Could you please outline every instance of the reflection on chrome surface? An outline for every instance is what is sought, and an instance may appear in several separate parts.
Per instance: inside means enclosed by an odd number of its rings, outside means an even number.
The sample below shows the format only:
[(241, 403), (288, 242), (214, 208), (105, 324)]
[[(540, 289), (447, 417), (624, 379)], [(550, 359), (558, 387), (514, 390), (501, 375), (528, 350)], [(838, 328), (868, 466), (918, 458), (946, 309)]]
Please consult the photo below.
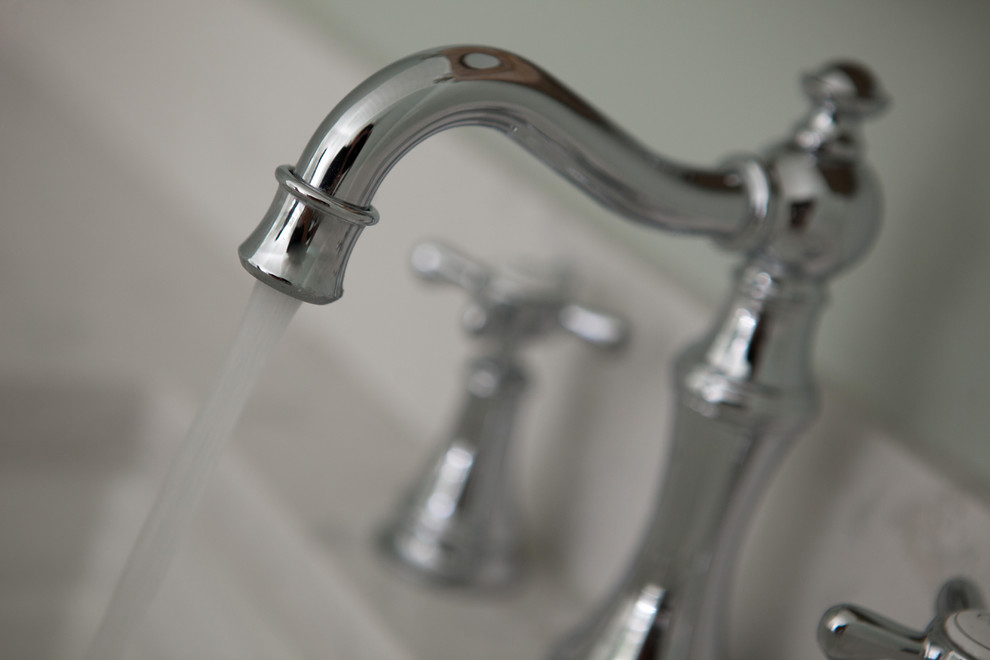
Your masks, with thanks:
[(539, 263), (517, 263), (496, 270), (445, 244), (427, 240), (414, 247), (411, 262), (416, 273), (424, 280), (458, 286), (470, 296), (461, 326), (480, 344), (479, 355), (470, 361), (466, 369), (462, 408), (452, 431), (412, 487), (380, 537), (385, 556), (397, 563), (408, 573), (427, 583), (477, 587), (501, 586), (517, 578), (523, 562), (521, 533), (511, 479), (511, 442), (515, 419), (529, 380), (518, 351), (523, 347), (563, 330), (599, 348), (616, 348), (626, 340), (627, 326), (621, 318), (571, 301), (568, 270)]
[(830, 608), (821, 619), (818, 631), (818, 641), (821, 649), (830, 660), (881, 660), (889, 658), (900, 660), (915, 660), (943, 658), (957, 660), (990, 660), (990, 611), (986, 610), (983, 597), (976, 585), (966, 579), (954, 578), (943, 584), (936, 598), (934, 618), (924, 630), (913, 630), (866, 609), (855, 605), (840, 605)]
[[(555, 659), (715, 658), (721, 656), (726, 592), (740, 538), (764, 484), (796, 434), (811, 421), (818, 400), (810, 366), (812, 342), (828, 279), (863, 257), (879, 230), (881, 198), (878, 182), (862, 158), (861, 123), (884, 108), (887, 99), (869, 71), (856, 63), (834, 62), (802, 78), (812, 109), (790, 134), (758, 156), (738, 158), (708, 169), (677, 165), (645, 147), (540, 68), (518, 56), (495, 48), (460, 46), (423, 52), (385, 67), (342, 100), (315, 133), (294, 168), (279, 168), (279, 188), (267, 215), (240, 248), (241, 263), (253, 275), (281, 291), (308, 302), (325, 303), (340, 297), (346, 262), (361, 231), (378, 219), (370, 203), (379, 185), (396, 161), (421, 141), (442, 130), (464, 125), (487, 126), (508, 136), (616, 215), (659, 229), (703, 235), (744, 256), (732, 292), (707, 333), (677, 364), (678, 403), (666, 473), (641, 547), (628, 572), (609, 599), (550, 654)], [(468, 269), (451, 278), (471, 283), (477, 274)]]

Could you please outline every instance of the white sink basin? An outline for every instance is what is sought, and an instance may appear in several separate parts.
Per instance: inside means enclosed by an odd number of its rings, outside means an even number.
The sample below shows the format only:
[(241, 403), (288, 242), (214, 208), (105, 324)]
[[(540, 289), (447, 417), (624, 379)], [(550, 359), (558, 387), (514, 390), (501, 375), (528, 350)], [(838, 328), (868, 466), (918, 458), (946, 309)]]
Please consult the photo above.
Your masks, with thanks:
[[(4, 419), (4, 436), (0, 446), (0, 524), (4, 541), (0, 546), (0, 658), (78, 658), (94, 631), (138, 529), (151, 502), (172, 444), (182, 435), (188, 411), (168, 397), (146, 390), (137, 382), (58, 382), (51, 380), (0, 385), (0, 419)], [(144, 658), (263, 659), (313, 657), (354, 658), (403, 657), (389, 648), (388, 634), (372, 623), (348, 584), (310, 548), (304, 534), (270, 502), (263, 488), (235, 458), (225, 462), (128, 656)]]

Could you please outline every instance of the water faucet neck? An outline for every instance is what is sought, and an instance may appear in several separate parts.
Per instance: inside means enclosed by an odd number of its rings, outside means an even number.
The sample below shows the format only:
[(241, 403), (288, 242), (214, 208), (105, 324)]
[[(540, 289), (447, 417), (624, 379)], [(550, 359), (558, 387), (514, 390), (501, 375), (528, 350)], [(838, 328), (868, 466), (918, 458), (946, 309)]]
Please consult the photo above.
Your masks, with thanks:
[(346, 261), (362, 228), (377, 219), (370, 203), (381, 182), (398, 160), (422, 140), (449, 128), (470, 125), (492, 128), (509, 137), (605, 207), (630, 220), (673, 231), (701, 234), (729, 242), (761, 220), (767, 206), (753, 201), (754, 188), (769, 188), (758, 164), (750, 160), (744, 174), (739, 163), (707, 169), (677, 165), (642, 145), (539, 67), (510, 52), (479, 46), (458, 46), (427, 51), (396, 62), (368, 79), (337, 105), (314, 134), (295, 167), (278, 169), (280, 188), (262, 224), (240, 248), (241, 262), (252, 274), (284, 292), (310, 302), (325, 303), (339, 298)]

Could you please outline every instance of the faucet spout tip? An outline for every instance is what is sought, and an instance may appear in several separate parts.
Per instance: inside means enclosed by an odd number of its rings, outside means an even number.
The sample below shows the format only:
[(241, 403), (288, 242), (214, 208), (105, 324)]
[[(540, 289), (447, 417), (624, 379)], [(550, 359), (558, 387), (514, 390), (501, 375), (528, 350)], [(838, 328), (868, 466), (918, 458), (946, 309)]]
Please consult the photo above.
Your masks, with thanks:
[(281, 166), (276, 171), (279, 188), (268, 211), (254, 232), (239, 246), (238, 253), (243, 267), (255, 277), (285, 294), (311, 304), (326, 304), (341, 298), (343, 277), (350, 254), (363, 228), (377, 222), (379, 214), (372, 208), (359, 208), (336, 199), (298, 177), (290, 166)]

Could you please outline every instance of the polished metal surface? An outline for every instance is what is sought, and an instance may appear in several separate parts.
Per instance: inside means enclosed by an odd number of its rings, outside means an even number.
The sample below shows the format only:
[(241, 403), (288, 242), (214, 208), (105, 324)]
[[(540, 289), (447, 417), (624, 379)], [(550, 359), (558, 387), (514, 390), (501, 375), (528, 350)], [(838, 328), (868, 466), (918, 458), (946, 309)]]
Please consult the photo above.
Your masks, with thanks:
[[(724, 643), (727, 591), (741, 537), (765, 484), (797, 433), (812, 420), (819, 403), (810, 364), (814, 333), (825, 298), (826, 280), (860, 258), (877, 235), (881, 196), (875, 178), (860, 160), (859, 119), (879, 109), (880, 102), (833, 96), (816, 87), (810, 114), (786, 140), (766, 152), (762, 165), (771, 183), (767, 223), (737, 273), (735, 287), (707, 335), (680, 358), (676, 368), (678, 399), (665, 475), (642, 544), (624, 579), (603, 604), (551, 653), (554, 660), (640, 660), (666, 658), (709, 660), (728, 656)], [(861, 67), (833, 64), (805, 80), (857, 80), (875, 90), (876, 86)]]
[[(735, 158), (720, 167), (701, 169), (675, 165), (639, 144), (538, 67), (515, 55), (497, 49), (467, 46), (428, 51), (392, 64), (361, 85), (335, 108), (314, 135), (295, 168), (280, 171), (281, 186), (266, 217), (239, 250), (242, 263), (250, 273), (287, 294), (312, 302), (328, 302), (339, 296), (346, 261), (362, 228), (378, 219), (371, 206), (373, 194), (394, 163), (418, 142), (443, 129), (463, 125), (489, 126), (507, 135), (620, 216), (661, 229), (705, 235), (744, 255), (733, 292), (703, 339), (685, 353), (677, 365), (678, 402), (666, 471), (640, 551), (610, 598), (551, 652), (555, 660), (709, 659), (723, 656), (724, 604), (739, 540), (766, 481), (796, 434), (811, 421), (818, 402), (809, 360), (828, 279), (860, 259), (872, 244), (880, 225), (880, 186), (862, 158), (861, 120), (880, 112), (887, 100), (869, 71), (855, 63), (833, 62), (802, 79), (812, 108), (786, 138), (757, 157)], [(474, 282), (478, 274), (455, 268), (451, 278)]]
[(308, 302), (326, 303), (339, 298), (346, 261), (363, 227), (377, 220), (370, 203), (379, 185), (393, 165), (411, 148), (434, 133), (458, 126), (474, 125), (494, 128), (521, 145), (603, 205), (628, 218), (654, 226), (729, 239), (746, 232), (762, 210), (747, 187), (755, 183), (739, 172), (743, 161), (722, 168), (696, 169), (675, 165), (646, 148), (541, 69), (515, 54), (487, 47), (459, 46), (423, 52), (390, 65), (358, 87), (330, 113), (313, 137), (294, 168), (279, 168), (281, 186), (263, 223), (240, 248), (242, 263), (256, 276), (280, 290)]
[(868, 610), (854, 605), (840, 605), (830, 608), (821, 619), (818, 631), (818, 643), (824, 654), (831, 660), (990, 660), (990, 611), (986, 610), (982, 596), (976, 586), (968, 580), (957, 578), (944, 583), (936, 599), (936, 616), (924, 630), (919, 631), (908, 628)]
[(516, 415), (529, 381), (518, 355), (519, 348), (563, 329), (599, 348), (615, 348), (626, 342), (628, 325), (618, 316), (571, 302), (568, 270), (543, 264), (521, 263), (494, 269), (443, 243), (428, 240), (415, 246), (411, 260), (414, 271), (425, 280), (457, 286), (471, 297), (462, 319), (462, 327), (481, 343), (480, 354), (469, 362), (465, 374), (463, 402), (455, 424), (399, 506), (380, 536), (380, 548), (407, 574), (426, 583), (488, 588), (504, 585), (518, 576), (523, 564), (522, 539), (511, 476), (511, 440)]

